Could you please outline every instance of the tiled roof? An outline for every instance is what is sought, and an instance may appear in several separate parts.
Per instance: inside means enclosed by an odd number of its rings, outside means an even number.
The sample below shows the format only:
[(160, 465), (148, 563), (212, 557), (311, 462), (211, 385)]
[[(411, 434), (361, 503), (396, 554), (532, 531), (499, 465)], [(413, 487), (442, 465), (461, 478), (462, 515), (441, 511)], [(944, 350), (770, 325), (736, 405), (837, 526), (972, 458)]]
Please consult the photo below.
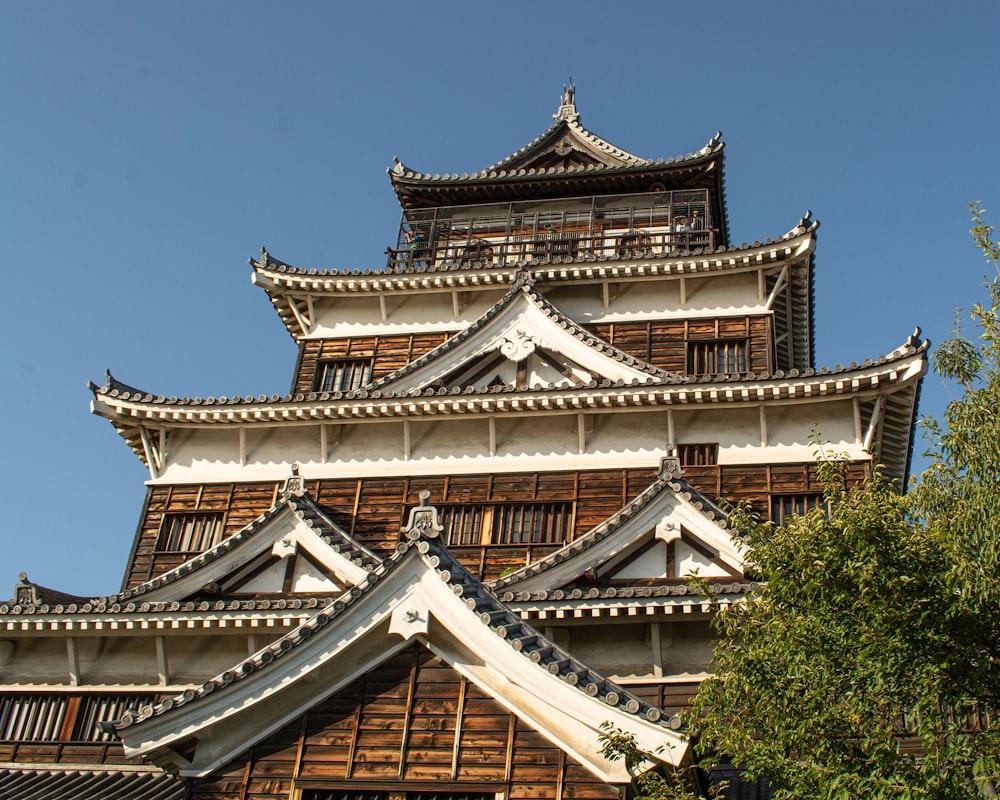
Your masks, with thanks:
[[(119, 732), (148, 719), (195, 702), (263, 670), (296, 648), (302, 646), (335, 618), (345, 613), (362, 598), (368, 595), (408, 558), (420, 557), (457, 596), (463, 599), (468, 612), (510, 645), (512, 652), (526, 659), (589, 696), (602, 699), (608, 705), (674, 730), (682, 726), (680, 718), (642, 700), (590, 668), (541, 634), (504, 605), (490, 590), (463, 567), (434, 534), (427, 535), (415, 526), (408, 533), (409, 540), (397, 545), (396, 552), (360, 584), (300, 626), (243, 661), (199, 686), (153, 705), (145, 705), (107, 726)], [(423, 510), (437, 511), (422, 505)]]
[(12, 602), (0, 606), (0, 614), (96, 613), (175, 612), (189, 612), (275, 610), (289, 608), (315, 608), (329, 601), (321, 596), (295, 600), (275, 599), (229, 599), (155, 602), (144, 601), (144, 595), (169, 584), (210, 564), (251, 538), (279, 513), (286, 508), (321, 537), (333, 549), (358, 566), (372, 570), (383, 561), (339, 528), (307, 494), (283, 496), (276, 504), (238, 531), (199, 555), (146, 582), (109, 596), (85, 598), (56, 592), (29, 584), (37, 590), (32, 602), (20, 602), (28, 597), (18, 590)]
[[(480, 398), (486, 395), (543, 394), (565, 391), (563, 387), (540, 388), (529, 390), (494, 386), (483, 390), (430, 388), (422, 390), (407, 390), (398, 394), (380, 391), (369, 386), (345, 392), (316, 392), (252, 397), (168, 397), (132, 389), (109, 375), (103, 387), (90, 382), (89, 388), (95, 395), (154, 406), (211, 408), (236, 406), (253, 407), (266, 404), (292, 404), (337, 401), (368, 401), (439, 397), (454, 400), (461, 396)], [(911, 336), (908, 343), (888, 354), (860, 362), (853, 361), (847, 366), (838, 364), (834, 367), (809, 368), (738, 374), (698, 375), (680, 376), (670, 373), (641, 384), (636, 381), (592, 380), (583, 390), (627, 389), (662, 392), (664, 388), (680, 390), (703, 387), (712, 392), (724, 392), (728, 388), (738, 391), (741, 384), (826, 377), (847, 377), (853, 372), (875, 366), (887, 365), (912, 355), (927, 352), (929, 341), (920, 342)], [(238, 420), (243, 425), (247, 420)]]
[(94, 765), (81, 766), (77, 765), (30, 764), (0, 765), (0, 800), (69, 800), (73, 798), (80, 800), (182, 800), (187, 796), (183, 782), (173, 776), (158, 769), (123, 766), (104, 768)]
[[(575, 256), (547, 255), (543, 257), (526, 259), (514, 264), (497, 267), (484, 267), (481, 263), (463, 260), (438, 264), (419, 262), (415, 265), (409, 262), (388, 270), (381, 268), (362, 268), (334, 269), (297, 267), (282, 261), (263, 248), (260, 260), (248, 259), (248, 263), (257, 271), (268, 271), (279, 275), (315, 279), (333, 279), (353, 281), (351, 292), (368, 290), (381, 291), (392, 287), (394, 276), (451, 273), (495, 274), (508, 275), (525, 268), (531, 268), (537, 279), (559, 280), (560, 269), (535, 269), (556, 265), (611, 264), (622, 263), (622, 270), (636, 261), (635, 256), (616, 252), (598, 258), (592, 253), (581, 252)], [(783, 234), (747, 243), (713, 247), (697, 247), (675, 256), (655, 258), (665, 266), (662, 274), (677, 274), (683, 271), (684, 264), (700, 257), (706, 261), (712, 261), (711, 256), (745, 252), (787, 241), (817, 230), (821, 224), (807, 213), (794, 228)], [(703, 273), (707, 268), (699, 263), (692, 271)], [(656, 271), (646, 271), (643, 275), (661, 274)], [(336, 284), (331, 284), (328, 290), (337, 290)], [(356, 285), (361, 278), (367, 286)], [(564, 275), (569, 279), (576, 279), (577, 275)], [(492, 280), (483, 284), (497, 283)]]
[(572, 130), (567, 124), (559, 122), (555, 124), (526, 146), (496, 164), (474, 173), (428, 174), (409, 169), (401, 162), (396, 160), (393, 167), (388, 170), (394, 182), (402, 180), (425, 183), (444, 184), (459, 181), (465, 182), (507, 180), (519, 180), (530, 177), (620, 173), (646, 170), (650, 168), (688, 166), (710, 159), (725, 150), (719, 133), (707, 144), (697, 152), (654, 161), (638, 157), (619, 149), (576, 124), (575, 126), (590, 143), (600, 143), (601, 150), (609, 148), (620, 154), (621, 163), (617, 165), (595, 165), (563, 167), (518, 169), (507, 169), (506, 165), (520, 157), (546, 139), (551, 137), (558, 129), (565, 125)]

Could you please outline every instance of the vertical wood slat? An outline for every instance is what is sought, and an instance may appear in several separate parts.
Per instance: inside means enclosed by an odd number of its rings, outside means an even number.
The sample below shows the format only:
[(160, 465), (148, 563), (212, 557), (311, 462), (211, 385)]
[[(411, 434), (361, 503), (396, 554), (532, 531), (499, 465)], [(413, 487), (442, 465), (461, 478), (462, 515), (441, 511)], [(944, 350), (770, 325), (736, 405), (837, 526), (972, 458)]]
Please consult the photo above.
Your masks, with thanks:
[(405, 776), (409, 734), (412, 723), (413, 710), (420, 653), (419, 649), (413, 648), (408, 686), (406, 706), (400, 748), (398, 774), (399, 780), (403, 780)]
[(251, 748), (246, 762), (240, 788), (239, 796), (239, 800), (246, 800), (254, 761), (254, 748)]
[(512, 777), (513, 759), (515, 745), (516, 727), (517, 717), (513, 714), (509, 715), (508, 734), (506, 749), (504, 777), (504, 781), (507, 785), (507, 791), (509, 796)]
[(352, 723), (351, 736), (348, 750), (345, 776), (348, 780), (352, 777), (359, 735), (363, 703), (366, 689), (367, 681), (366, 677), (362, 677), (360, 681), (360, 690), (358, 703), (354, 711), (354, 718)]
[(295, 783), (300, 775), (310, 713), (307, 710), (302, 716), (294, 763), (291, 776), (289, 797), (295, 797)]
[(555, 800), (563, 800), (563, 790), (566, 767), (566, 755), (564, 751), (560, 749), (559, 752), (557, 779), (555, 791)]
[(459, 695), (456, 716), (456, 722), (452, 755), (451, 771), (450, 776), (451, 780), (456, 780), (458, 771), (460, 748), (465, 708), (465, 704), (467, 689), (467, 678), (461, 677), (459, 687)]

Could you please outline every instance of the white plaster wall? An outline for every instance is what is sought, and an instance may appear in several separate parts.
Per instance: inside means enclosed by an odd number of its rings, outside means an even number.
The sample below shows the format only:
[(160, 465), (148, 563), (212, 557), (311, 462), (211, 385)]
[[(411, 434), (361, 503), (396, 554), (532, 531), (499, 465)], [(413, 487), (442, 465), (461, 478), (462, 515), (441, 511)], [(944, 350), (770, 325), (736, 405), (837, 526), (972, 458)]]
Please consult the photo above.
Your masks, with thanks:
[(590, 323), (648, 319), (666, 319), (722, 316), (735, 314), (762, 313), (763, 309), (758, 297), (756, 272), (741, 272), (715, 276), (685, 277), (686, 303), (680, 304), (680, 279), (654, 279), (624, 283), (612, 283), (609, 307), (604, 309), (602, 284), (574, 284), (566, 283), (546, 285), (542, 290), (546, 297), (559, 309), (580, 323)]
[[(410, 418), (410, 458), (405, 458), (403, 420), (391, 420), (327, 425), (329, 447), (325, 462), (321, 454), (320, 425), (246, 426), (246, 466), (239, 465), (239, 435), (236, 427), (189, 429), (171, 432), (167, 443), (168, 463), (156, 483), (279, 480), (288, 476), (292, 463), (300, 464), (306, 477), (426, 474), (655, 466), (669, 453), (668, 410), (656, 409), (584, 415), (586, 449), (580, 453), (576, 414), (522, 416), (495, 414), (496, 456), (490, 457), (489, 416), (443, 415), (433, 418)], [(736, 464), (808, 462), (815, 459), (814, 428), (833, 451), (862, 461), (869, 458), (855, 439), (852, 402), (848, 399), (766, 407), (768, 447), (762, 446), (759, 407), (751, 406), (673, 408), (675, 443), (719, 443), (719, 464)]]
[(459, 291), (460, 316), (454, 316), (452, 292), (429, 292), (421, 294), (386, 294), (387, 319), (383, 322), (377, 294), (340, 298), (314, 299), (314, 326), (305, 339), (353, 336), (366, 336), (461, 330), (484, 314), (506, 294), (508, 287), (502, 286), (496, 288), (471, 291)]

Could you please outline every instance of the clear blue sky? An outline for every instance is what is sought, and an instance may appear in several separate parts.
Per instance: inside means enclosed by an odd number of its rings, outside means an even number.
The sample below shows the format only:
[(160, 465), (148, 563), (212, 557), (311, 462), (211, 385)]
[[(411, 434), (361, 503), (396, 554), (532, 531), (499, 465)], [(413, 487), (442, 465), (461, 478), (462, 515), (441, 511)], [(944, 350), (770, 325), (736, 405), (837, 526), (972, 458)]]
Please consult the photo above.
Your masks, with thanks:
[[(261, 248), (294, 265), (333, 268), (379, 267), (399, 217), (385, 170), (396, 154), (409, 166), (429, 173), (476, 171), (519, 148), (549, 125), (565, 81), (574, 78), (583, 125), (620, 146), (651, 159), (693, 152), (722, 129), (727, 146), (728, 209), (736, 242), (783, 234), (810, 208), (821, 222), (817, 264), (817, 361), (830, 366), (889, 352), (919, 324), (934, 342), (951, 330), (955, 308), (980, 299), (984, 263), (968, 242), (966, 203), (980, 198), (1000, 228), (999, 110), (1000, 4), (991, 2), (670, 3), (664, 2), (343, 3), (327, 2), (0, 2), (0, 99), (3, 113), (0, 224), (5, 255), (0, 443), (0, 596), (9, 597), (21, 569), (38, 583), (81, 594), (117, 591), (142, 504), (147, 473), (106, 421), (89, 415), (87, 381), (101, 382), (106, 367), (125, 382), (168, 397), (288, 392), (296, 350), (263, 292), (251, 286), (247, 259)], [(947, 395), (933, 377), (925, 384), (923, 412), (939, 413)]]

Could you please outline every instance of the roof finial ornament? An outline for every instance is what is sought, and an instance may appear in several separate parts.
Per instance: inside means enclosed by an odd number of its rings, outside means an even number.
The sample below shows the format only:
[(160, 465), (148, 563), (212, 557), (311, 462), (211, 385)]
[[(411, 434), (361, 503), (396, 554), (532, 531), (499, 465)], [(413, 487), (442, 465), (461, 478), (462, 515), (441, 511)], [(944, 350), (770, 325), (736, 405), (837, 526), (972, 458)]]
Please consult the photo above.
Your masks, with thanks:
[(564, 120), (568, 122), (574, 122), (578, 120), (580, 116), (576, 108), (575, 101), (575, 85), (570, 76), (569, 85), (563, 84), (563, 94), (561, 100), (561, 104), (557, 113), (553, 117), (556, 121)]
[(300, 475), (299, 466), (296, 462), (291, 465), (291, 474), (284, 482), (281, 492), (281, 499), (287, 500), (293, 497), (300, 497), (306, 494), (306, 488), (304, 478)]

